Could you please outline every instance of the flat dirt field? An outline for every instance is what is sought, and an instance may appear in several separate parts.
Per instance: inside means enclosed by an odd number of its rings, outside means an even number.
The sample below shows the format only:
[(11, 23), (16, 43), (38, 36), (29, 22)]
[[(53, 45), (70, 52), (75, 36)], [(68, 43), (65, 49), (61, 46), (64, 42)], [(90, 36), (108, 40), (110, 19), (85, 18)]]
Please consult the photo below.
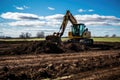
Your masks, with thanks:
[(0, 80), (120, 80), (120, 43), (118, 42), (93, 42), (95, 43), (91, 46), (85, 46), (81, 44), (72, 43), (74, 44), (68, 43), (64, 43), (60, 45), (62, 46), (56, 45), (56, 44), (43, 41), (38, 41), (34, 42), (30, 41), (31, 42), (20, 41), (12, 42), (6, 41), (8, 42), (1, 41), (0, 44)]

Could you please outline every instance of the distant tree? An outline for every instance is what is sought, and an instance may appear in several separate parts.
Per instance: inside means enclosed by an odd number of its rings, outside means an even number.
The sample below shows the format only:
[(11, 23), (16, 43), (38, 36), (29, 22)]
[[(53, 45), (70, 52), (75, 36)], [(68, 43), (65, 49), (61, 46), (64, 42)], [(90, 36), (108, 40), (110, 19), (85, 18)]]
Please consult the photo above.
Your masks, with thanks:
[(31, 34), (27, 32), (25, 33), (22, 32), (19, 36), (21, 38), (30, 38), (31, 36)]
[(116, 37), (116, 34), (114, 34), (110, 37)]
[(109, 37), (109, 35), (105, 35), (105, 37)]
[(25, 35), (26, 38), (30, 38), (31, 37), (31, 33), (28, 33), (28, 31)]
[(13, 37), (7, 36), (4, 37), (7, 39), (11, 39)]
[(36, 36), (38, 37), (36, 38), (44, 38), (45, 36), (44, 37), (44, 32), (37, 32)]
[(19, 38), (25, 38), (25, 34), (22, 32), (19, 36)]

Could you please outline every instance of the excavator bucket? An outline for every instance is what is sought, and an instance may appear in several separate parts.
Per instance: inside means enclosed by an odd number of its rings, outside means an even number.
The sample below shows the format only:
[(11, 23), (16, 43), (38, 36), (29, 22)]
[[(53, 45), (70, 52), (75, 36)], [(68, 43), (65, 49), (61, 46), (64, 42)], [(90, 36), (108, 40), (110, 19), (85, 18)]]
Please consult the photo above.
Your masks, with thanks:
[(58, 43), (56, 44), (59, 44), (61, 43), (61, 38), (58, 36), (53, 35), (49, 35), (47, 36), (46, 37), (46, 41)]

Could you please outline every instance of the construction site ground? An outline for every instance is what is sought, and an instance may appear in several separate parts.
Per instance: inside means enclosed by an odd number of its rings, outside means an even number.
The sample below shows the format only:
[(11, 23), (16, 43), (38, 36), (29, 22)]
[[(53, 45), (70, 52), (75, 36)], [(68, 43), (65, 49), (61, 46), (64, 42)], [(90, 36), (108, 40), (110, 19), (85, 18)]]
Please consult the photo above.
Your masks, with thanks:
[[(120, 43), (118, 42), (93, 42), (95, 43), (91, 46), (80, 46), (80, 44), (74, 43), (73, 44), (69, 43), (64, 43), (60, 45), (44, 41), (15, 41), (17, 42), (7, 41), (8, 42), (1, 41), (0, 44), (0, 80), (120, 80)], [(85, 48), (83, 50), (83, 47), (87, 47)]]

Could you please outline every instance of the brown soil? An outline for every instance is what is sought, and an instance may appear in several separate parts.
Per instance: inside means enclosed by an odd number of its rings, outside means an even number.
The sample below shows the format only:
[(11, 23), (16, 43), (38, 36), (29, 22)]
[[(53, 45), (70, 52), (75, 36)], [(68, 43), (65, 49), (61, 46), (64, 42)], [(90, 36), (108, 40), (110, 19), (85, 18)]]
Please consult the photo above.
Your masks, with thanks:
[(120, 43), (113, 43), (99, 42), (95, 42), (94, 45), (90, 46), (85, 46), (87, 47), (86, 50), (80, 49), (83, 47), (78, 44), (62, 44), (62, 46), (59, 46), (53, 43), (43, 41), (41, 42), (0, 42), (0, 80), (40, 80), (48, 78), (48, 79), (61, 80), (120, 80)]

